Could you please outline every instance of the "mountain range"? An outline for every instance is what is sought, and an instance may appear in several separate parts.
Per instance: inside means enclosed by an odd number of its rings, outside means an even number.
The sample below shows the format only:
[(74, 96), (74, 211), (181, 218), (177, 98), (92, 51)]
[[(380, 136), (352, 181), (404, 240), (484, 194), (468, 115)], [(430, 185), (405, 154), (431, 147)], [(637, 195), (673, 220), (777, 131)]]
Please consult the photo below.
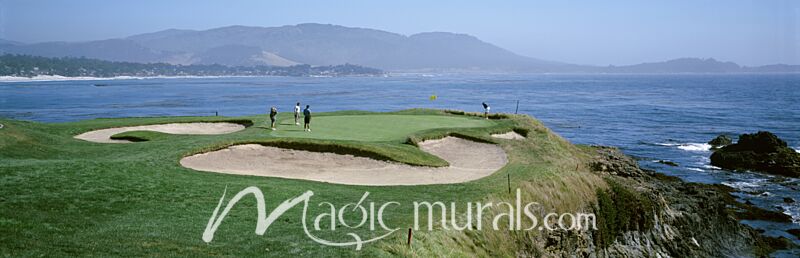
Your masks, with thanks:
[(729, 62), (722, 62), (712, 59), (685, 58), (655, 63), (608, 67), (577, 65), (522, 56), (469, 35), (444, 32), (428, 32), (408, 36), (374, 29), (348, 27), (333, 25), (310, 23), (277, 27), (230, 26), (206, 30), (185, 30), (173, 29), (113, 39), (79, 42), (46, 42), (28, 44), (0, 39), (0, 53), (31, 55), (49, 57), (82, 57), (113, 61), (144, 63), (165, 63), (179, 65), (198, 65), (219, 64), (229, 66), (289, 66), (303, 64), (318, 66), (353, 64), (393, 71), (470, 71), (493, 72), (566, 73), (706, 73), (765, 72), (800, 72), (800, 66), (780, 64), (756, 67), (745, 67)]

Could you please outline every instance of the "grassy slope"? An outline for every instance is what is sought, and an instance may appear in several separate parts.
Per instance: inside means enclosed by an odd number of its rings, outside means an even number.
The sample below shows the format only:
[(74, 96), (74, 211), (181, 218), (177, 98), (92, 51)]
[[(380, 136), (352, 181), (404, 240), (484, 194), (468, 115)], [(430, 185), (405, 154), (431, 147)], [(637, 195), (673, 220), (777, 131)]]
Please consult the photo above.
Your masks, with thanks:
[[(177, 162), (184, 155), (244, 142), (287, 142), (273, 136), (300, 136), (302, 132), (263, 130), (265, 116), (236, 118), (253, 120), (256, 125), (243, 131), (226, 135), (188, 136), (138, 132), (129, 133), (151, 141), (129, 144), (98, 144), (75, 140), (72, 136), (92, 129), (154, 123), (228, 120), (221, 117), (191, 117), (104, 119), (58, 124), (45, 124), (17, 121), (0, 121), (7, 126), (0, 133), (0, 254), (16, 256), (26, 255), (51, 255), (55, 256), (97, 254), (134, 256), (153, 255), (282, 255), (427, 255), (464, 254), (514, 255), (521, 233), (436, 231), (416, 233), (414, 248), (403, 246), (405, 234), (396, 234), (379, 243), (369, 244), (358, 254), (351, 248), (326, 247), (314, 243), (302, 233), (299, 207), (290, 210), (271, 226), (264, 237), (255, 235), (255, 202), (246, 198), (228, 216), (211, 244), (206, 244), (199, 238), (225, 186), (231, 194), (249, 186), (257, 186), (266, 194), (268, 211), (280, 202), (309, 190), (314, 190), (310, 214), (320, 214), (317, 203), (327, 201), (339, 206), (357, 201), (365, 191), (371, 192), (369, 199), (378, 203), (398, 201), (403, 206), (384, 215), (389, 226), (406, 227), (412, 225), (412, 202), (421, 200), (463, 203), (484, 200), (508, 200), (506, 176), (511, 175), (514, 187), (523, 188), (525, 201), (538, 201), (551, 211), (572, 212), (583, 209), (594, 199), (595, 188), (604, 184), (596, 176), (574, 169), (586, 159), (581, 151), (543, 127), (539, 122), (524, 116), (514, 116), (510, 119), (488, 121), (427, 110), (409, 110), (392, 113), (340, 112), (319, 114), (313, 119), (314, 132), (308, 135), (333, 139), (292, 139), (318, 148), (319, 144), (342, 145), (367, 152), (380, 152), (383, 157), (411, 164), (441, 166), (441, 160), (416, 150), (410, 143), (451, 134), (500, 144), (509, 154), (510, 164), (491, 176), (470, 183), (447, 185), (379, 187), (347, 186), (296, 180), (228, 175), (194, 171), (180, 167)], [(493, 140), (488, 133), (508, 131), (514, 127), (530, 133), (526, 141)], [(332, 234), (319, 234), (336, 241), (350, 240), (342, 230)], [(293, 122), (290, 114), (282, 113), (279, 118), (281, 124)], [(354, 231), (366, 239), (371, 234), (362, 229)], [(394, 120), (392, 115), (416, 115), (402, 117), (409, 120)], [(334, 128), (343, 132), (325, 132)]]

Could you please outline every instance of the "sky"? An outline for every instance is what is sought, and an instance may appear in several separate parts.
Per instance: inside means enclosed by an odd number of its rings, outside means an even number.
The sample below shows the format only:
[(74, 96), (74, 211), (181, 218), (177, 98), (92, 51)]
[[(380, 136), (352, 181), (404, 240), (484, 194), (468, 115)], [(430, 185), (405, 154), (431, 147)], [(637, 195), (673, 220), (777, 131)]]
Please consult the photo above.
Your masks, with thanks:
[(299, 24), (309, 22), (378, 29), (408, 35), (422, 32), (441, 31), (469, 34), (519, 54), (542, 59), (589, 65), (621, 65), (661, 61), (684, 57), (714, 58), (750, 66), (779, 63), (800, 64), (800, 0), (746, 0), (598, 1), (469, 1), (427, 1), (423, 0), (383, 1), (359, 1), (341, 0), (319, 1), (220, 1), (86, 0), (78, 1), (0, 0), (0, 38), (28, 43), (50, 41), (80, 41), (116, 38), (173, 28), (202, 30), (231, 25), (262, 26), (266, 27)]

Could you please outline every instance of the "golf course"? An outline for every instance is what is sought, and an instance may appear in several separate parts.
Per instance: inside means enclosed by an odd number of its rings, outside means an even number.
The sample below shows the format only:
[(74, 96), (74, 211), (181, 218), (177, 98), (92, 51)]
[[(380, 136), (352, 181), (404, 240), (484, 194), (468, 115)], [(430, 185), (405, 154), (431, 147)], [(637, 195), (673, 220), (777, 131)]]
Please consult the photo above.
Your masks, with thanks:
[[(514, 202), (516, 188), (525, 202), (538, 202), (546, 212), (591, 212), (602, 206), (606, 214), (614, 214), (614, 219), (598, 218), (598, 227), (605, 230), (593, 239), (595, 245), (606, 246), (637, 222), (635, 210), (647, 215), (647, 198), (636, 197), (626, 185), (614, 183), (588, 168), (595, 148), (570, 144), (527, 115), (494, 114), (487, 119), (478, 114), (442, 110), (414, 109), (384, 113), (345, 111), (315, 114), (311, 133), (294, 124), (291, 114), (279, 113), (277, 130), (270, 130), (266, 115), (235, 117), (169, 117), (100, 119), (63, 123), (43, 123), (0, 119), (4, 127), (0, 131), (0, 252), (5, 256), (79, 256), (97, 253), (124, 256), (295, 256), (299, 255), (320, 256), (517, 256), (520, 250), (546, 250), (547, 234), (540, 231), (484, 230), (448, 230), (436, 225), (433, 230), (414, 231), (411, 240), (405, 230), (414, 224), (412, 202)], [(382, 215), (385, 223), (400, 230), (363, 248), (326, 246), (315, 243), (304, 235), (303, 210), (296, 206), (277, 218), (263, 235), (253, 234), (257, 220), (257, 202), (246, 196), (229, 212), (208, 244), (201, 237), (224, 192), (226, 201), (234, 194), (253, 185), (263, 191), (267, 211), (307, 191), (314, 191), (309, 210), (312, 215), (327, 212), (326, 203), (338, 207), (355, 203), (368, 191), (370, 201), (378, 203), (393, 202), (400, 204)], [(382, 234), (365, 227), (339, 228), (334, 231), (318, 231), (313, 234), (331, 241), (351, 241), (350, 232), (366, 239)], [(624, 203), (608, 201), (607, 190), (628, 199)], [(505, 213), (501, 205), (486, 210), (490, 214)]]

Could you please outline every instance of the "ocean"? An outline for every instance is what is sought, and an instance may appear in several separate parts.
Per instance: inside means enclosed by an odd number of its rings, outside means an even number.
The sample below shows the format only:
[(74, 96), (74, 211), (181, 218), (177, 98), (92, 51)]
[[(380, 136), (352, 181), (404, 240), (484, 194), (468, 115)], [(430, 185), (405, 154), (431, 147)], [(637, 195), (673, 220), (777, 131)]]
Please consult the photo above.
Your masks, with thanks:
[[(800, 74), (660, 75), (450, 75), (414, 74), (382, 77), (297, 78), (293, 77), (245, 77), (136, 79), (0, 82), (0, 117), (46, 122), (60, 122), (109, 117), (154, 116), (205, 116), (218, 114), (228, 116), (266, 114), (270, 105), (276, 105), (281, 112), (291, 112), (296, 101), (309, 106), (316, 112), (347, 110), (388, 111), (412, 108), (431, 108), (482, 111), (481, 102), (487, 102), (495, 112), (528, 114), (542, 121), (555, 132), (574, 143), (615, 146), (639, 160), (641, 166), (693, 182), (724, 184), (743, 191), (735, 195), (742, 202), (749, 201), (762, 208), (779, 211), (791, 215), (795, 223), (789, 224), (748, 221), (743, 222), (765, 230), (765, 234), (797, 239), (783, 231), (788, 228), (800, 228), (800, 180), (753, 173), (736, 173), (710, 166), (707, 142), (722, 133), (732, 136), (764, 130), (772, 132), (800, 151)], [(678, 166), (663, 165), (659, 160), (675, 162)], [(785, 203), (783, 197), (791, 197), (796, 203)]]

